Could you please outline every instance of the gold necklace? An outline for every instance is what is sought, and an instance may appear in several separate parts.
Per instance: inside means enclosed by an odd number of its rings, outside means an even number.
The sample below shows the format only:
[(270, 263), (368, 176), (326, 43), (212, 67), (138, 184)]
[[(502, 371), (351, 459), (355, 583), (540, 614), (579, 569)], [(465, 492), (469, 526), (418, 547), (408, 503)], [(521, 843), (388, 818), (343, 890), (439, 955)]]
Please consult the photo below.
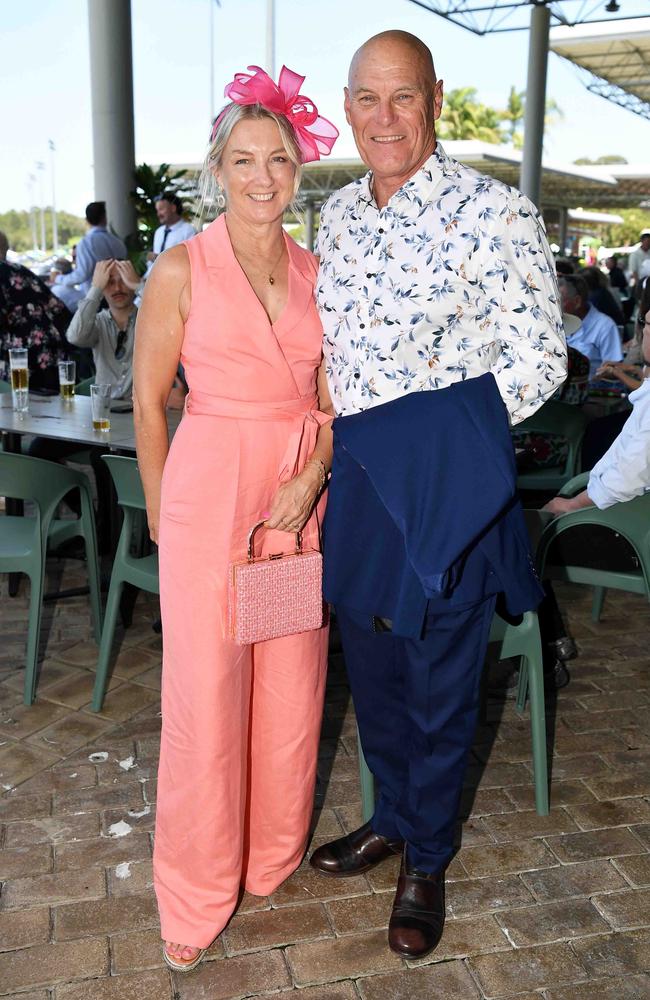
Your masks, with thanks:
[[(275, 263), (270, 271), (266, 272), (269, 284), (274, 286), (275, 282), (274, 273), (278, 267), (283, 257), (285, 249), (285, 244), (283, 238), (280, 254)], [(242, 255), (245, 259), (247, 255), (240, 252), (235, 251), (233, 246), (233, 250), (238, 260)]]

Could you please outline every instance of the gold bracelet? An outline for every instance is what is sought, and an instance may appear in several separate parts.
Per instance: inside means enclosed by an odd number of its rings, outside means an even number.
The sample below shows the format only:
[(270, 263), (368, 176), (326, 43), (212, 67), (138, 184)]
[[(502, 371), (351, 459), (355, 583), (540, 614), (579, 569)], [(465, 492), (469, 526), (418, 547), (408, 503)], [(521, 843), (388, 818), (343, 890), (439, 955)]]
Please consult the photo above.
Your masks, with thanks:
[(327, 482), (327, 473), (325, 464), (323, 460), (318, 458), (311, 458), (306, 461), (305, 465), (314, 464), (318, 467), (320, 479), (320, 489), (323, 490)]

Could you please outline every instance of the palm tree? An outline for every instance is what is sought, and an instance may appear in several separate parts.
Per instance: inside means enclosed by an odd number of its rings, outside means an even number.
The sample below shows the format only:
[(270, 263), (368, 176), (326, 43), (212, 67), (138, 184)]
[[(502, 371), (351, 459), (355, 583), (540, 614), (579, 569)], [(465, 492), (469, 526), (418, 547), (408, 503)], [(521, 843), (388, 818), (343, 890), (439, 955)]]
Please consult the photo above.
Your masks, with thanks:
[[(515, 87), (511, 85), (506, 108), (499, 112), (499, 117), (505, 124), (505, 140), (516, 148), (521, 149), (523, 145), (523, 127), (525, 112), (526, 91), (517, 91)], [(546, 132), (559, 119), (564, 117), (564, 113), (557, 103), (553, 98), (548, 98), (545, 107), (544, 126)]]

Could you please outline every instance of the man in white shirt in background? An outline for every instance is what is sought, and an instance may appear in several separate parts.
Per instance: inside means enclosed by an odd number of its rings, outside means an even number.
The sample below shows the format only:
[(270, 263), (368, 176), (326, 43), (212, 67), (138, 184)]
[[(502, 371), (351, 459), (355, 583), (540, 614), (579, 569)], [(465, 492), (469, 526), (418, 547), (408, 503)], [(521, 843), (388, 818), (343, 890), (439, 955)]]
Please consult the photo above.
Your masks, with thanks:
[(160, 225), (155, 231), (153, 241), (153, 250), (148, 256), (148, 260), (151, 264), (158, 255), (165, 250), (193, 237), (196, 233), (195, 227), (190, 223), (182, 218), (183, 204), (181, 200), (175, 193), (166, 192), (154, 198), (156, 211)]
[(628, 261), (628, 267), (630, 274), (632, 287), (638, 292), (644, 279), (650, 275), (650, 229), (643, 229), (640, 234), (640, 244), (630, 253)]
[[(586, 489), (572, 498), (558, 496), (549, 501), (543, 509), (558, 515), (593, 506), (604, 509), (618, 503), (628, 501), (650, 490), (650, 378), (646, 378), (639, 388), (628, 394), (633, 409), (617, 438), (591, 471)], [(646, 362), (650, 363), (650, 309), (646, 312), (643, 333), (643, 352)]]
[(69, 274), (57, 276), (54, 285), (77, 286), (83, 295), (87, 294), (91, 286), (96, 263), (105, 260), (124, 260), (128, 257), (126, 246), (120, 238), (108, 231), (107, 222), (106, 204), (102, 201), (89, 203), (86, 208), (85, 215), (89, 230), (76, 246), (76, 266)]
[(623, 359), (621, 337), (617, 326), (613, 319), (601, 312), (589, 303), (589, 290), (586, 282), (579, 274), (558, 275), (558, 280), (563, 312), (581, 319), (581, 326), (577, 331), (567, 337), (567, 344), (587, 357), (590, 363), (590, 382), (595, 379), (597, 371), (605, 361), (619, 362)]

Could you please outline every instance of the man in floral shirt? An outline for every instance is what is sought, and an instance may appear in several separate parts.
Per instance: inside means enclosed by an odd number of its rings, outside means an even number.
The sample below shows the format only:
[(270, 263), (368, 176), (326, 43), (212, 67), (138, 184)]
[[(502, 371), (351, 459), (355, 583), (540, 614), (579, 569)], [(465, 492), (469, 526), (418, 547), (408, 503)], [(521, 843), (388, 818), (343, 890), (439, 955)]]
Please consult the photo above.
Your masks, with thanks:
[[(524, 581), (528, 609), (539, 601), (530, 553), (502, 560), (508, 571), (499, 578), (499, 558), (514, 538), (501, 527), (502, 547), (485, 554), (481, 524), (467, 525), (468, 546), (448, 589), (414, 588), (413, 558), (445, 536), (462, 535), (467, 509), (483, 514), (480, 484), (470, 498), (455, 494), (456, 466), (470, 468), (461, 443), (441, 476), (427, 477), (459, 425), (409, 420), (409, 414), (455, 412), (466, 415), (465, 401), (488, 401), (491, 422), (476, 427), (478, 410), (470, 412), (465, 450), (472, 454), (474, 480), (484, 482), (485, 494), (501, 473), (492, 458), (498, 445), (514, 489), (514, 466), (507, 428), (535, 412), (566, 377), (566, 353), (554, 266), (538, 211), (524, 195), (453, 160), (436, 140), (435, 123), (442, 109), (442, 81), (436, 80), (431, 53), (419, 38), (396, 30), (372, 37), (353, 57), (345, 97), (346, 116), (370, 173), (334, 194), (323, 208), (319, 236), (320, 271), (316, 293), (324, 330), (324, 357), (334, 409), (334, 462), (325, 536), (326, 598), (334, 599), (365, 757), (378, 783), (373, 819), (358, 830), (316, 850), (310, 862), (322, 874), (334, 877), (356, 876), (397, 853), (403, 858), (388, 934), (391, 949), (406, 957), (419, 958), (436, 948), (444, 925), (444, 871), (453, 854), (454, 824), (477, 716), (479, 683), (496, 594)], [(409, 584), (412, 606), (424, 599), (425, 615), (416, 633), (407, 632), (394, 610), (403, 610), (402, 597), (389, 590), (396, 569)], [(414, 553), (407, 544), (418, 531), (424, 547)], [(506, 517), (520, 517), (515, 496), (511, 496)], [(395, 542), (396, 528), (403, 537), (402, 552)], [(389, 506), (397, 495), (402, 506), (398, 512)]]
[(0, 378), (9, 381), (9, 360), (8, 349), (13, 348), (28, 348), (29, 381), (30, 389), (58, 389), (58, 359), (66, 354), (67, 347), (64, 337), (65, 332), (71, 319), (71, 314), (65, 305), (53, 295), (46, 285), (28, 269), (19, 265), (0, 260)]

